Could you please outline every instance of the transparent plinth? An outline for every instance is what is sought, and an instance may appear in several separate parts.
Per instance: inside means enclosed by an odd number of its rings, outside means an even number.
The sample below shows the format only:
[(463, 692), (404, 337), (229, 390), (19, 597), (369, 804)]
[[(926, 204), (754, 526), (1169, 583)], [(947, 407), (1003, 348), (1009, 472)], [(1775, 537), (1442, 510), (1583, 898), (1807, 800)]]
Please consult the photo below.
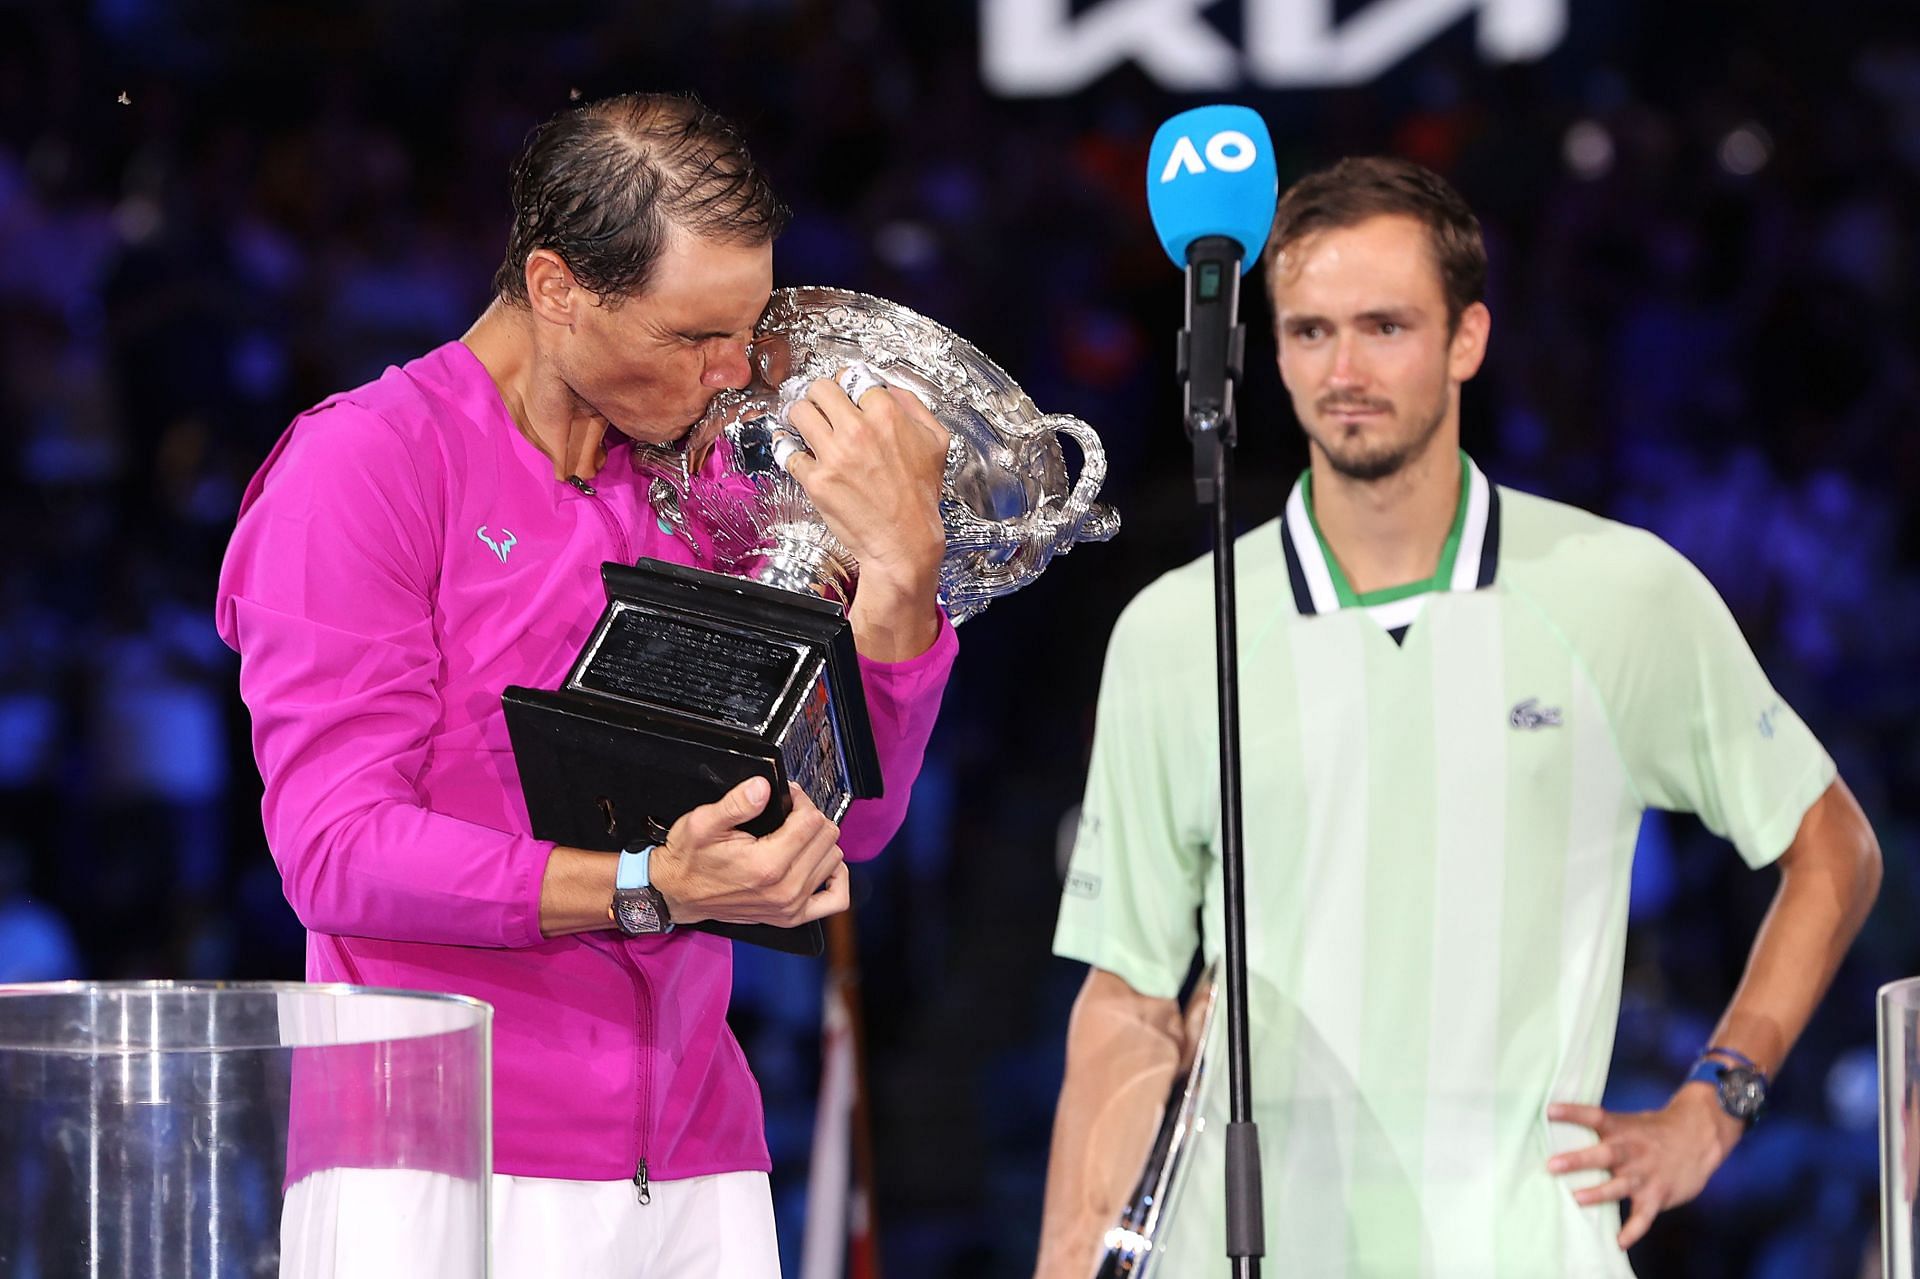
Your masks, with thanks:
[(1882, 1248), (1885, 1279), (1915, 1279), (1920, 1272), (1920, 1230), (1916, 1230), (1916, 1201), (1920, 1199), (1920, 978), (1913, 978), (1883, 986), (1879, 993), (1879, 1048), (1881, 1152)]
[(63, 983), (0, 988), (0, 1279), (159, 1279), (373, 1275), (484, 1276), (490, 1125), (490, 1006), (455, 996), (302, 984)]

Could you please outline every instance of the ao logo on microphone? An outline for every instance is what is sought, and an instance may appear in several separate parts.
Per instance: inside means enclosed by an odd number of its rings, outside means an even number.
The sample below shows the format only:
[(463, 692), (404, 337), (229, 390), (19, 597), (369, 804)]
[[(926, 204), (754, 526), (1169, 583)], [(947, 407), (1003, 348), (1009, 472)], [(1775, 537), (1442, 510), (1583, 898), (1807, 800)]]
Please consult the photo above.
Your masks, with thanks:
[(1244, 106), (1216, 104), (1183, 111), (1160, 124), (1150, 145), (1144, 180), (1151, 219), (1164, 248), (1177, 266), (1186, 267), (1188, 251), (1197, 238), (1225, 235), (1241, 245), (1241, 274), (1251, 269), (1270, 228), (1277, 196), (1277, 176), (1271, 135), (1258, 113)]
[(1159, 181), (1164, 184), (1172, 181), (1183, 172), (1194, 175), (1202, 174), (1209, 168), (1230, 173), (1240, 173), (1252, 167), (1260, 157), (1256, 145), (1244, 132), (1228, 129), (1213, 134), (1205, 143), (1204, 158), (1191, 137), (1183, 135), (1176, 141), (1160, 174)]

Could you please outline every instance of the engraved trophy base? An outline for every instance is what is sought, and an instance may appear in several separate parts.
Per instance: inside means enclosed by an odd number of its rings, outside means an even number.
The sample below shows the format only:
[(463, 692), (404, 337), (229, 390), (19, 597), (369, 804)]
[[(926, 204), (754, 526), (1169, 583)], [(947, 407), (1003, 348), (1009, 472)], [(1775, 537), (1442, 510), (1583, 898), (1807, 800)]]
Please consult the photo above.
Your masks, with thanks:
[[(787, 782), (795, 781), (829, 819), (840, 821), (852, 799), (880, 794), (880, 773), (850, 627), (841, 606), (825, 600), (697, 569), (643, 558), (636, 566), (603, 565), (608, 606), (560, 690), (508, 687), (502, 700), (534, 836), (572, 847), (612, 851), (638, 840), (661, 840), (677, 818), (756, 775), (769, 779), (772, 793), (766, 810), (740, 828), (758, 836), (778, 828), (790, 810)], [(792, 929), (704, 920), (696, 929), (793, 953), (819, 955), (824, 946), (817, 922)]]

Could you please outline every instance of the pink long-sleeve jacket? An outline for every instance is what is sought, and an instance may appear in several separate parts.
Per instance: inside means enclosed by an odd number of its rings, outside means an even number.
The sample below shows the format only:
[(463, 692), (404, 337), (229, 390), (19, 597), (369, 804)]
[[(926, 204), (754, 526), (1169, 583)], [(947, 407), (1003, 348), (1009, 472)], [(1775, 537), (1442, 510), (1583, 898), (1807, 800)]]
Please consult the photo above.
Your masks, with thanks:
[[(217, 627), (241, 658), (240, 689), (252, 715), (266, 835), (289, 901), (308, 930), (308, 979), (471, 995), (494, 1005), (494, 1170), (507, 1174), (601, 1180), (647, 1174), (664, 1180), (769, 1166), (758, 1090), (725, 1020), (731, 977), (731, 943), (697, 931), (629, 941), (610, 931), (544, 939), (538, 905), (551, 844), (532, 838), (501, 708), (504, 686), (558, 687), (605, 604), (599, 565), (648, 556), (687, 564), (691, 552), (657, 523), (625, 446), (612, 447), (588, 494), (554, 478), (552, 463), (516, 430), (484, 366), (457, 341), (302, 414), (281, 439), (246, 491), (218, 586)], [(886, 784), (883, 799), (856, 802), (843, 823), (842, 846), (850, 861), (874, 857), (900, 824), (958, 644), (946, 624), (932, 649), (909, 662), (860, 664)]]

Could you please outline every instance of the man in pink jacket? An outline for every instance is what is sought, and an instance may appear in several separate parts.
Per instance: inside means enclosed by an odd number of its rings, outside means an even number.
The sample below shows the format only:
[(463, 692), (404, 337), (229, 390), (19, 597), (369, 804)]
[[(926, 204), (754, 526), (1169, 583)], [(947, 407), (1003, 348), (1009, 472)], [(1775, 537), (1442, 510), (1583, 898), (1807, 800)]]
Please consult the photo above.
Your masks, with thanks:
[[(557, 687), (602, 610), (601, 562), (691, 558), (651, 510), (628, 443), (680, 440), (718, 392), (748, 380), (748, 339), (771, 291), (771, 243), (787, 216), (729, 124), (690, 99), (632, 94), (564, 112), (536, 130), (512, 172), (514, 223), (492, 304), (462, 338), (315, 407), (292, 424), (247, 490), (218, 588), (218, 628), (237, 652), (262, 777), (265, 832), (292, 905), (308, 929), (308, 979), (462, 993), (494, 1006), (494, 1273), (755, 1276), (777, 1273), (759, 1093), (726, 1022), (731, 944), (698, 930), (628, 937), (609, 921), (622, 855), (555, 846), (532, 837), (500, 704), (504, 686)], [(793, 471), (863, 569), (851, 616), (884, 777), (885, 798), (855, 803), (838, 830), (796, 788), (791, 817), (764, 839), (734, 829), (769, 802), (764, 782), (750, 782), (678, 821), (645, 870), (672, 920), (800, 924), (847, 908), (847, 862), (875, 856), (900, 823), (957, 646), (934, 595), (944, 541), (937, 507), (946, 435), (913, 397), (870, 389), (857, 404), (823, 381), (795, 413), (816, 453)]]

